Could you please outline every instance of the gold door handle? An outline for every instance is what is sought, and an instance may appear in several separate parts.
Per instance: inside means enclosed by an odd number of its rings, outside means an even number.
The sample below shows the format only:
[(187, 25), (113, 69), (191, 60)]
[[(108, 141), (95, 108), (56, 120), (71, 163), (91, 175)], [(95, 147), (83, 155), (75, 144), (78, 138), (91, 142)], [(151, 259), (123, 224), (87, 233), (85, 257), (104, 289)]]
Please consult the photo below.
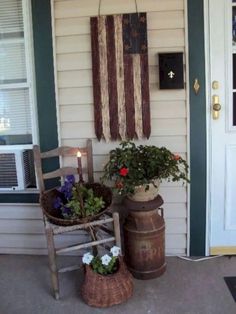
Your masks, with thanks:
[(213, 119), (215, 120), (219, 118), (219, 113), (221, 109), (221, 106), (219, 102), (219, 96), (217, 95), (213, 95), (212, 98), (213, 101), (212, 110)]

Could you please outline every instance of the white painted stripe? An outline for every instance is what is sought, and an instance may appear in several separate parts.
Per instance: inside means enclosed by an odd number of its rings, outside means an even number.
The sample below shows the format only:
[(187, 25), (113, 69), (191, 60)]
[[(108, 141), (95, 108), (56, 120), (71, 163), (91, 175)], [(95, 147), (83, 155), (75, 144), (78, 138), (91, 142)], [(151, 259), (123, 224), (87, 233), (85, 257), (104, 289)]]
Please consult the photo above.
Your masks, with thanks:
[(102, 115), (103, 133), (104, 137), (107, 142), (109, 141), (111, 136), (110, 133), (110, 124), (109, 105), (108, 84), (107, 58), (106, 34), (106, 26), (105, 21), (106, 17), (101, 15), (98, 19), (98, 40), (99, 48), (100, 70), (100, 75), (101, 93)]
[(141, 76), (140, 59), (140, 55), (138, 54), (134, 54), (133, 56), (132, 54), (133, 62), (133, 70), (134, 90), (134, 96), (135, 116), (135, 128), (136, 134), (139, 139), (142, 138), (143, 134), (142, 115), (142, 107), (141, 88)]
[(118, 106), (118, 113), (119, 129), (119, 133), (123, 141), (126, 137), (126, 124), (125, 103), (124, 82), (124, 73), (123, 52), (123, 44), (122, 15), (117, 15), (115, 16), (114, 17), (115, 35), (116, 51), (116, 65), (117, 87), (117, 92), (118, 100), (117, 98)]

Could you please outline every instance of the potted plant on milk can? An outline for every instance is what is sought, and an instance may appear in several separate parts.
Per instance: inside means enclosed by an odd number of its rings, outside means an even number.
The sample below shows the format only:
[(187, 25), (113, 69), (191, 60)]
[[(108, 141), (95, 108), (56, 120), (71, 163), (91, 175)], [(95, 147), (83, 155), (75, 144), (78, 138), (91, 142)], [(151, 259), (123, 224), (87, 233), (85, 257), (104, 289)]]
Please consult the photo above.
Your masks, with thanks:
[(114, 190), (119, 194), (125, 196), (124, 202), (125, 206), (129, 212), (124, 224), (124, 240), (125, 258), (128, 268), (135, 277), (139, 279), (149, 279), (157, 277), (164, 273), (166, 268), (165, 255), (165, 226), (162, 205), (163, 201), (159, 193), (159, 185), (162, 180), (189, 182), (188, 175), (188, 164), (181, 156), (174, 154), (165, 147), (158, 147), (151, 145), (135, 145), (135, 143), (129, 141), (121, 142), (120, 147), (110, 151), (109, 159), (104, 168), (104, 173), (103, 180), (114, 180)]
[(104, 168), (104, 174), (102, 178), (103, 181), (110, 180), (114, 180), (114, 189), (118, 194), (127, 196), (134, 201), (149, 201), (153, 199), (158, 195), (160, 183), (163, 179), (167, 179), (169, 181), (177, 181), (190, 182), (187, 176), (188, 170), (188, 166), (186, 161), (178, 155), (172, 153), (171, 151), (164, 147), (158, 147), (151, 145), (142, 145), (136, 146), (135, 143), (128, 141), (124, 141), (120, 143), (120, 147), (110, 151), (109, 155), (109, 159)]

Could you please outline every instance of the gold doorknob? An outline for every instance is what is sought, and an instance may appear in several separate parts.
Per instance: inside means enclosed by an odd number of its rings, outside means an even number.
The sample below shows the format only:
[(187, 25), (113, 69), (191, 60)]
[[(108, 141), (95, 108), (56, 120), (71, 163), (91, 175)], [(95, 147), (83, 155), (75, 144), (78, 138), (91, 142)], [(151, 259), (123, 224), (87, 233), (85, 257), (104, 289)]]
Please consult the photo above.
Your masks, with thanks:
[(213, 101), (212, 110), (213, 119), (215, 120), (219, 118), (219, 113), (221, 109), (221, 106), (219, 102), (219, 96), (217, 95), (213, 95), (212, 98)]

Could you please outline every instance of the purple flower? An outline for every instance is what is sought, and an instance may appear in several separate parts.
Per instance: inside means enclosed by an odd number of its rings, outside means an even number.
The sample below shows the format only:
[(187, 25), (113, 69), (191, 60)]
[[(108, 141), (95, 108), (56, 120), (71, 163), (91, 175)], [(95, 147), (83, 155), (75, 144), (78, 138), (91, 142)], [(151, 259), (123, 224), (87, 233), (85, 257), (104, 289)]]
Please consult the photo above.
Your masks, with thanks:
[(62, 205), (62, 201), (60, 197), (56, 197), (53, 204), (54, 208), (59, 209), (60, 209)]
[(65, 215), (70, 215), (71, 213), (71, 208), (66, 206), (63, 206), (62, 209), (62, 214)]
[(70, 200), (72, 197), (72, 192), (73, 184), (70, 182), (68, 181), (67, 180), (61, 188), (60, 191), (63, 193), (67, 200)]
[(73, 186), (75, 182), (75, 178), (74, 175), (70, 175), (66, 176), (66, 177), (65, 181), (71, 183)]

